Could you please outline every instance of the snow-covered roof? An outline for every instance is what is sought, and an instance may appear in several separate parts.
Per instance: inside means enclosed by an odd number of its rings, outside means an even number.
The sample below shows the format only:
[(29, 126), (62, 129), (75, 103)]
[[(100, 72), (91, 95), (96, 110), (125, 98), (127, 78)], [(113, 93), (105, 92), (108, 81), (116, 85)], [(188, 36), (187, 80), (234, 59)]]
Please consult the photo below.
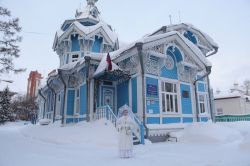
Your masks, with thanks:
[(203, 35), (206, 40), (214, 47), (218, 48), (219, 46), (208, 34), (195, 27), (191, 24), (185, 23), (183, 23), (183, 25), (187, 25), (188, 27), (193, 29), (201, 33), (201, 35)]
[(116, 43), (117, 39), (118, 39), (117, 35), (111, 28), (108, 24), (101, 20), (100, 22), (95, 25), (89, 26), (85, 26), (81, 24), (78, 20), (75, 20), (69, 27), (66, 31), (64, 31), (60, 29), (56, 32), (55, 40), (53, 46), (55, 50), (56, 46), (56, 42), (57, 43), (59, 42), (57, 40), (61, 41), (62, 40), (66, 37), (67, 37), (70, 32), (76, 28), (82, 34), (80, 35), (84, 35), (85, 39), (86, 38), (90, 37), (89, 38), (93, 36), (99, 32), (103, 32), (106, 33), (106, 34), (109, 39), (113, 44)]
[[(85, 61), (84, 57), (82, 58), (81, 58), (77, 61), (66, 64), (60, 67), (59, 70), (64, 70), (64, 71), (73, 69), (80, 65), (84, 63)], [(104, 54), (96, 53), (92, 53), (85, 55), (91, 57), (91, 59), (99, 61), (101, 61)]]
[(212, 65), (205, 57), (199, 48), (195, 46), (192, 42), (187, 39), (177, 31), (170, 31), (172, 32), (162, 33), (164, 34), (159, 34), (151, 36), (145, 36), (142, 38), (120, 49), (110, 53), (111, 59), (115, 59), (121, 55), (119, 54), (121, 54), (126, 51), (134, 47), (136, 43), (141, 42), (144, 44), (145, 44), (158, 40), (172, 36), (176, 35), (177, 36), (181, 39), (182, 39), (185, 44), (190, 48), (203, 63), (204, 65), (208, 66), (212, 66)]
[[(108, 66), (108, 64), (106, 60), (107, 59), (107, 55), (105, 56), (103, 56), (101, 61), (99, 65), (94, 74), (94, 76), (97, 76), (103, 73), (107, 70)], [(117, 70), (121, 70), (116, 64), (111, 61), (112, 65), (112, 70), (111, 71)]]
[(214, 94), (214, 99), (218, 99), (229, 98), (237, 98), (242, 97), (242, 94), (241, 93), (237, 91), (231, 92), (227, 91), (229, 92), (221, 92), (217, 94)]
[(78, 31), (77, 32), (85, 38), (89, 38), (94, 36), (99, 33), (100, 33), (108, 40), (108, 44), (114, 45), (118, 40), (117, 34), (114, 32), (110, 25), (109, 25), (101, 18), (100, 13), (98, 9), (95, 5), (95, 3), (99, 0), (87, 0), (87, 6), (86, 6), (82, 9), (77, 9), (76, 12), (75, 18), (66, 20), (64, 22), (60, 29), (56, 32), (53, 47), (54, 51), (57, 47), (57, 44), (62, 40), (69, 36), (72, 31), (77, 29)]
[(164, 26), (153, 33), (150, 35), (154, 35), (155, 34), (164, 28), (166, 31), (167, 32), (177, 30), (183, 28), (187, 29), (188, 30), (192, 30), (196, 32), (206, 40), (213, 48), (217, 48), (218, 49), (219, 47), (217, 43), (207, 34), (194, 26), (192, 24), (186, 23), (182, 23), (180, 24), (176, 24), (165, 26)]

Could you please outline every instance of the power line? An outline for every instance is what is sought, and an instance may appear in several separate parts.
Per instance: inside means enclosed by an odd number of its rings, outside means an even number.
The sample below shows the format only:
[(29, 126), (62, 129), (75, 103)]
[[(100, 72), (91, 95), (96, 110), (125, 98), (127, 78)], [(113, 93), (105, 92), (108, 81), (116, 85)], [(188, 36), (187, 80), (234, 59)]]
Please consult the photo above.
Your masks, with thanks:
[(51, 36), (54, 34), (46, 33), (39, 32), (25, 31), (21, 31), (21, 33), (31, 34), (38, 35)]

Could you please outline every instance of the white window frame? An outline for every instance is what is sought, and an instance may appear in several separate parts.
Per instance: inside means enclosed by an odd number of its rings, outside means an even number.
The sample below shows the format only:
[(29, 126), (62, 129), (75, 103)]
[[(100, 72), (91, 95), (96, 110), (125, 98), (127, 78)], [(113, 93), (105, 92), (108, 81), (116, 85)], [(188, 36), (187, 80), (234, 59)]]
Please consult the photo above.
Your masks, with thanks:
[[(198, 98), (198, 102), (199, 114), (203, 115), (208, 113), (207, 110), (208, 112), (208, 107), (207, 103), (208, 105), (207, 100), (207, 93), (202, 92), (204, 93), (200, 92), (198, 94), (197, 92)], [(204, 111), (201, 111), (201, 104), (204, 104)], [(201, 101), (200, 99), (200, 96), (203, 96), (204, 100), (205, 101)]]
[[(175, 81), (167, 79), (159, 79), (159, 90), (160, 94), (159, 92), (160, 106), (160, 112), (164, 115), (177, 115), (181, 113), (180, 100), (180, 95), (179, 82), (177, 81)], [(175, 100), (171, 100), (174, 102), (173, 105), (173, 111), (163, 111), (163, 101), (162, 94), (164, 94), (166, 98), (166, 95), (170, 95), (174, 97), (175, 95), (177, 98), (177, 102), (176, 104)], [(169, 83), (176, 86), (176, 92), (167, 92), (162, 90), (162, 83)], [(167, 102), (165, 99), (165, 108), (167, 103)], [(177, 107), (177, 113), (176, 110), (176, 105)], [(165, 89), (165, 84), (164, 87)], [(174, 87), (173, 85), (172, 88)]]

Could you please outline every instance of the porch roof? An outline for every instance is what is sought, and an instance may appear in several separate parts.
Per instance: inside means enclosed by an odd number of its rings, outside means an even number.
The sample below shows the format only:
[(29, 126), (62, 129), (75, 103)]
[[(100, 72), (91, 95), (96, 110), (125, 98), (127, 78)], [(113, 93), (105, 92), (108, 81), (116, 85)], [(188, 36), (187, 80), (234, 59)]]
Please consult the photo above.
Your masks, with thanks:
[(118, 69), (119, 70), (108, 71), (104, 71), (104, 72), (99, 74), (99, 75), (94, 76), (95, 79), (102, 80), (111, 81), (115, 81), (128, 80), (130, 77), (131, 76), (127, 73), (123, 71)]
[(103, 56), (101, 61), (97, 69), (94, 74), (94, 78), (98, 79), (107, 80), (115, 81), (123, 79), (128, 79), (130, 77), (129, 74), (126, 73), (114, 63), (111, 60), (112, 68), (111, 70), (108, 70), (108, 64), (106, 60), (108, 55), (105, 56)]
[[(103, 56), (99, 65), (94, 74), (94, 77), (101, 75), (106, 72), (108, 68), (107, 57), (108, 55), (104, 56)], [(111, 72), (116, 70), (120, 70), (122, 71), (116, 64), (111, 61), (112, 67), (112, 68)]]

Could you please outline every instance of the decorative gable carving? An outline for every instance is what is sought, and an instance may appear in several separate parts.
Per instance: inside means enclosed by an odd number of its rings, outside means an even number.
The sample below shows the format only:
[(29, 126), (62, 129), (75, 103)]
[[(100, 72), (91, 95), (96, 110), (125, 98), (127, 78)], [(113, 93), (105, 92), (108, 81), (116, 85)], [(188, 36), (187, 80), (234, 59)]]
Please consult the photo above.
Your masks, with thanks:
[(138, 60), (137, 56), (133, 55), (134, 56), (131, 56), (128, 58), (118, 63), (118, 65), (123, 71), (129, 73), (127, 74), (132, 75), (136, 73), (137, 73), (138, 69)]

